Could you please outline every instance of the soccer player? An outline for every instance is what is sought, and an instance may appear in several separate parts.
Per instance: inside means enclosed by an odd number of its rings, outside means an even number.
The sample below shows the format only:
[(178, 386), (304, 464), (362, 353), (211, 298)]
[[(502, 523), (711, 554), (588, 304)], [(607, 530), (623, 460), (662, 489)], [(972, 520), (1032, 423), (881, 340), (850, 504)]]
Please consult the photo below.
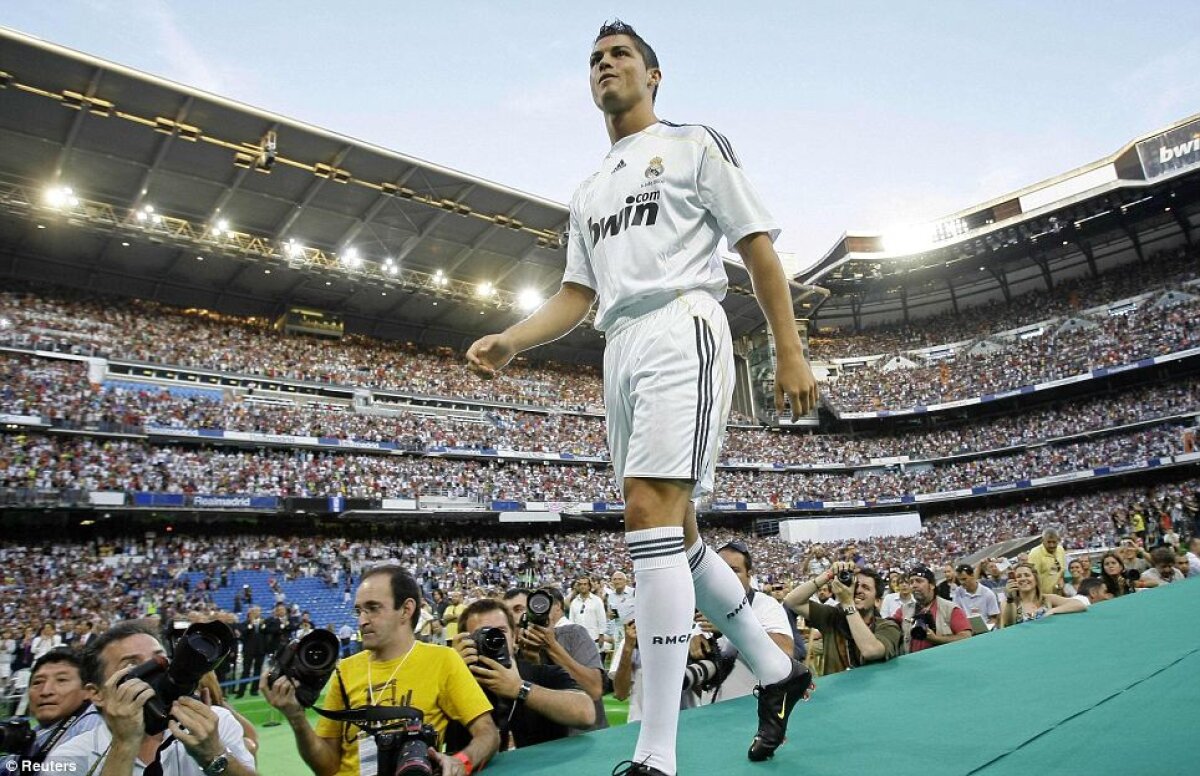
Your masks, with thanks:
[(779, 230), (744, 174), (729, 142), (714, 130), (698, 125), (679, 125), (657, 120), (653, 105), (662, 76), (654, 50), (628, 25), (619, 21), (603, 25), (590, 54), (590, 84), (594, 102), (603, 113), (612, 146), (595, 173), (580, 186), (572, 199), (566, 266), (560, 290), (529, 317), (500, 333), (481, 338), (468, 349), (467, 362), (477, 373), (492, 377), (518, 353), (563, 336), (580, 323), (598, 298), (596, 328), (606, 333), (604, 388), (610, 451), (615, 475), (624, 492), (626, 537), (638, 590), (635, 608), (644, 685), (643, 721), (634, 757), (620, 774), (675, 775), (679, 691), (696, 607), (734, 643), (759, 681), (759, 728), (747, 754), (751, 760), (767, 760), (783, 741), (789, 712), (811, 687), (810, 672), (775, 646), (747, 604), (745, 591), (728, 565), (699, 539), (692, 500), (712, 491), (715, 463), (734, 388), (731, 334), (721, 303), (728, 284), (718, 246), (722, 236), (740, 253), (775, 339), (777, 353), (776, 406), (782, 414), (786, 395), (795, 419), (815, 406), (818, 390), (795, 328), (789, 286), (772, 243)]

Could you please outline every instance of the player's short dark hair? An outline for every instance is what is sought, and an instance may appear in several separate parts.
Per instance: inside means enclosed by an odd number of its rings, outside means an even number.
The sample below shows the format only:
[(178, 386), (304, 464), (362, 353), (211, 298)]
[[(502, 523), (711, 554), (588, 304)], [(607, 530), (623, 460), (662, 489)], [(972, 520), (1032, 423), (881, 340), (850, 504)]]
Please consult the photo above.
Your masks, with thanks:
[(386, 564), (371, 568), (363, 574), (360, 583), (371, 576), (383, 575), (389, 578), (391, 590), (393, 597), (393, 609), (400, 609), (406, 600), (411, 599), (416, 603), (410, 619), (412, 627), (415, 629), (419, 620), (422, 601), (421, 589), (414, 577), (401, 566), (394, 564)]
[[(648, 70), (660, 68), (657, 56), (653, 48), (636, 31), (632, 26), (619, 19), (615, 19), (611, 21), (606, 21), (601, 27), (594, 43), (605, 37), (617, 35), (625, 35), (632, 39)], [(653, 87), (652, 100), (656, 100), (658, 88), (657, 84)]]
[(103, 685), (104, 680), (101, 654), (108, 645), (138, 635), (148, 635), (161, 643), (161, 636), (155, 629), (143, 621), (131, 620), (118, 623), (89, 642), (82, 653), (81, 678), (85, 684), (92, 684), (98, 687)]

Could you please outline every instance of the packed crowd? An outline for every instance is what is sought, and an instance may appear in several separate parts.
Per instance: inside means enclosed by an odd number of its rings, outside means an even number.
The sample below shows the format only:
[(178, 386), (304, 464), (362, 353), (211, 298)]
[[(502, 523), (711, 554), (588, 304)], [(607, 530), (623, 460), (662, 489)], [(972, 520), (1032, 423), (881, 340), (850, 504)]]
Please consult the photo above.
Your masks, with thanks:
[(207, 368), (229, 373), (377, 388), (413, 394), (582, 410), (602, 407), (603, 399), (598, 369), (580, 365), (533, 364), (518, 358), (498, 379), (486, 382), (467, 372), (460, 355), (445, 349), (426, 349), (408, 343), (372, 339), (352, 334), (337, 341), (282, 335), (265, 320), (218, 315), (207, 311), (177, 309), (144, 301), (99, 300), (7, 292), (0, 295), (0, 318), (7, 323), (0, 331), (0, 344), (122, 359), (145, 363)]
[(1059, 282), (1051, 291), (1035, 290), (1016, 296), (1009, 303), (997, 302), (963, 309), (958, 313), (948, 312), (906, 324), (895, 322), (857, 332), (817, 332), (809, 339), (816, 359), (827, 359), (895, 353), (967, 340), (1070, 314), (1134, 295), (1156, 287), (1178, 284), (1196, 277), (1196, 256), (1181, 248), (1159, 253), (1132, 272), (1128, 266), (1118, 266), (1096, 278), (1086, 276)]
[[(494, 594), (513, 586), (540, 587), (590, 574), (602, 579), (631, 567), (621, 531), (612, 529), (561, 530), (536, 534), (499, 529), (440, 529), (438, 534), (405, 540), (350, 536), (174, 535), (112, 537), (77, 543), (6, 539), (0, 546), (0, 631), (6, 656), (31, 648), (45, 625), (53, 631), (47, 646), (69, 640), (84, 622), (89, 630), (103, 630), (110, 622), (171, 612), (212, 611), (212, 592), (234, 572), (249, 569), (268, 571), (282, 580), (316, 576), (326, 582), (332, 596), (341, 596), (340, 585), (370, 566), (393, 557), (406, 566), (426, 590), (439, 604), (450, 590), (472, 597)], [(1196, 532), (1198, 479), (1146, 488), (1128, 488), (1008, 505), (968, 509), (925, 519), (921, 533), (913, 536), (866, 537), (851, 545), (857, 562), (879, 569), (906, 569), (919, 564), (939, 569), (1004, 540), (1035, 535), (1047, 521), (1061, 524), (1064, 545), (1069, 551), (1110, 547), (1128, 535), (1147, 545), (1180, 541)], [(755, 557), (755, 575), (759, 585), (793, 585), (847, 553), (841, 543), (788, 543), (776, 537), (753, 537), (728, 527), (711, 527), (704, 530), (706, 541), (715, 548), (734, 540), (745, 543)], [(201, 582), (189, 585), (186, 574), (202, 571)]]
[(1200, 303), (1190, 301), (1170, 307), (1142, 307), (1122, 315), (1094, 321), (1092, 325), (1004, 344), (1001, 350), (975, 355), (961, 355), (954, 360), (913, 368), (899, 368), (888, 372), (869, 366), (849, 371), (827, 387), (828, 401), (842, 411), (864, 411), (915, 407), (981, 396), (1084, 373), (1096, 368), (1132, 363), (1140, 359), (1177, 352), (1200, 346), (1200, 325), (1196, 316)]
[[(306, 450), (221, 448), (149, 444), (140, 440), (35, 435), (5, 435), (0, 446), (0, 487), (11, 492), (62, 491), (108, 491), (318, 497), (337, 495), (375, 499), (447, 496), (483, 501), (497, 500), (582, 502), (622, 500), (607, 465), (555, 465), (517, 460), (446, 459), (435, 455), (378, 455)], [(930, 466), (895, 467), (851, 473), (821, 473), (718, 469), (714, 498), (718, 499), (778, 502), (863, 499), (945, 491), (989, 483), (1001, 483), (1171, 455), (1181, 450), (1181, 431), (1176, 424), (1167, 423), (1139, 430), (1020, 450), (1014, 453)]]
[[(271, 403), (227, 395), (222, 399), (189, 391), (182, 395), (147, 385), (118, 382), (98, 388), (88, 383), (84, 364), (12, 354), (0, 361), (0, 413), (42, 416), (58, 427), (108, 431), (142, 431), (146, 426), (179, 429), (213, 428), (234, 431), (396, 442), (403, 449), (416, 452), (442, 447), (476, 449), (493, 448), (542, 453), (566, 453), (590, 457), (608, 457), (602, 419), (582, 415), (492, 410), (475, 417), (435, 416), (402, 410), (384, 416), (356, 413), (349, 406), (324, 403)], [(1118, 400), (1104, 397), (1036, 410), (1021, 415), (985, 419), (924, 431), (853, 436), (822, 434), (781, 433), (731, 426), (722, 448), (723, 461), (795, 464), (865, 464), (874, 458), (903, 456), (920, 459), (994, 450), (1191, 412), (1200, 406), (1200, 381), (1193, 379), (1129, 391)]]

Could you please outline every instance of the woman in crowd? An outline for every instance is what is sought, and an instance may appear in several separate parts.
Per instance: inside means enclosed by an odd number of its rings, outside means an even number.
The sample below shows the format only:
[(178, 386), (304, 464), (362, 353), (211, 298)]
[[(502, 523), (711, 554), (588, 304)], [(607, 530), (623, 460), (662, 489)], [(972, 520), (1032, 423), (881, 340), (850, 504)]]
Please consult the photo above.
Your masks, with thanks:
[(1134, 583), (1124, 577), (1125, 565), (1117, 554), (1108, 551), (1101, 559), (1101, 571), (1100, 578), (1103, 582), (1107, 591), (1111, 596), (1116, 597), (1131, 593), (1135, 591)]
[(1076, 595), (1081, 582), (1085, 579), (1091, 576), (1091, 570), (1090, 559), (1086, 555), (1071, 560), (1068, 564), (1067, 579), (1064, 589), (1064, 594), (1069, 597)]
[(1036, 570), (1030, 563), (1020, 563), (1015, 567), (1013, 577), (1009, 582), (1006, 589), (1008, 599), (1001, 613), (1001, 623), (1002, 627), (1044, 618), (1052, 615), (1086, 611), (1086, 606), (1081, 601), (1041, 591)]

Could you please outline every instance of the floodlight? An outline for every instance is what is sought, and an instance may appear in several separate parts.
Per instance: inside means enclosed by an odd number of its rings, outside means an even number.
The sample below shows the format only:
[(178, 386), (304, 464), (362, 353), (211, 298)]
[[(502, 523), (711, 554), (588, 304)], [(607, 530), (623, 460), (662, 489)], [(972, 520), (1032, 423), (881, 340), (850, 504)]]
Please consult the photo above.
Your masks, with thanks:
[(75, 207), (81, 203), (74, 194), (72, 188), (65, 186), (56, 186), (48, 190), (46, 194), (46, 200), (49, 205), (56, 208)]
[(495, 290), (493, 284), (490, 282), (485, 281), (478, 285), (476, 291), (477, 295), (483, 298), (488, 298), (492, 296)]

